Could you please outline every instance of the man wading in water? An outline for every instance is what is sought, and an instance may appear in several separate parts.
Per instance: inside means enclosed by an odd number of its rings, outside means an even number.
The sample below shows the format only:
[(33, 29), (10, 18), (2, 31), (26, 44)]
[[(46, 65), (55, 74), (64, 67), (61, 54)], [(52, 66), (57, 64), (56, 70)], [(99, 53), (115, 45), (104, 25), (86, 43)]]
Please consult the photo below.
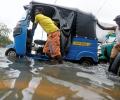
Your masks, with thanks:
[(53, 61), (53, 63), (56, 59), (58, 62), (59, 63), (63, 63), (60, 50), (60, 32), (59, 28), (58, 28), (53, 20), (49, 17), (44, 15), (44, 10), (41, 6), (40, 8), (35, 10), (35, 20), (33, 24), (32, 30), (33, 34), (35, 29), (36, 29), (38, 22), (43, 29), (44, 29), (47, 34), (47, 40), (45, 45), (43, 49), (43, 53), (44, 53), (50, 57)]

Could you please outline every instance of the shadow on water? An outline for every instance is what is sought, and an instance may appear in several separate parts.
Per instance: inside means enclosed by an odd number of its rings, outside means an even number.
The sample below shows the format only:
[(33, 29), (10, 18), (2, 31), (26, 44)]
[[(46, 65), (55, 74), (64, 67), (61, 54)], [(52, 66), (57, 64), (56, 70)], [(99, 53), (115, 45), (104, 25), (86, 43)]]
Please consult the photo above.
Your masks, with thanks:
[(0, 100), (119, 100), (120, 96), (120, 82), (117, 80), (111, 80), (106, 73), (107, 65), (100, 65), (89, 67), (83, 67), (77, 64), (68, 62), (64, 62), (64, 64), (51, 65), (47, 62), (35, 61), (33, 59), (27, 58), (18, 59), (16, 58), (8, 58), (4, 57), (3, 53), (4, 49), (0, 50)]

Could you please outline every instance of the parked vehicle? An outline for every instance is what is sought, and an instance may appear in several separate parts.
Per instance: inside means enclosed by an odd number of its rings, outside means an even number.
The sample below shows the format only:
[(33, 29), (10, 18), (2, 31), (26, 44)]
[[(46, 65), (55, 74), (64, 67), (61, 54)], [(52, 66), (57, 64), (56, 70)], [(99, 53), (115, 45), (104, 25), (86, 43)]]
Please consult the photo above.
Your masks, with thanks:
[[(116, 36), (113, 32), (112, 34), (108, 34), (106, 35), (106, 39), (103, 44), (99, 45), (99, 54), (98, 55), (99, 63), (105, 63), (109, 62), (111, 51), (113, 47), (116, 43)], [(116, 75), (120, 76), (120, 52), (115, 59), (111, 67), (110, 73), (111, 72)]]
[(105, 41), (101, 44), (99, 46), (99, 52), (98, 57), (100, 64), (101, 62), (104, 63), (102, 62), (106, 63), (109, 62), (111, 51), (116, 42), (116, 35), (113, 33), (109, 34), (107, 34), (106, 37)]
[[(95, 64), (98, 62), (97, 49), (98, 45), (98, 41), (96, 35), (96, 19), (92, 14), (86, 13), (77, 9), (68, 8), (55, 5), (46, 4), (42, 3), (34, 2), (30, 2), (30, 4), (24, 7), (26, 11), (26, 16), (20, 20), (14, 29), (13, 35), (14, 37), (14, 42), (7, 50), (5, 54), (8, 56), (14, 55), (17, 56), (25, 56), (32, 57), (35, 59), (45, 60), (49, 60), (49, 56), (48, 58), (42, 51), (43, 47), (44, 47), (45, 41), (39, 40), (35, 40), (33, 44), (33, 40), (34, 34), (30, 32), (30, 31), (28, 28), (31, 20), (32, 24), (34, 22), (35, 14), (35, 12), (34, 14), (36, 8), (39, 9), (39, 7), (43, 7), (44, 9), (45, 14), (53, 19), (57, 24), (61, 31), (61, 41), (60, 39), (61, 47), (61, 51), (63, 58), (63, 59), (71, 61), (77, 61), (82, 64), (86, 64), (88, 65)], [(31, 52), (32, 48), (37, 51), (33, 54)]]

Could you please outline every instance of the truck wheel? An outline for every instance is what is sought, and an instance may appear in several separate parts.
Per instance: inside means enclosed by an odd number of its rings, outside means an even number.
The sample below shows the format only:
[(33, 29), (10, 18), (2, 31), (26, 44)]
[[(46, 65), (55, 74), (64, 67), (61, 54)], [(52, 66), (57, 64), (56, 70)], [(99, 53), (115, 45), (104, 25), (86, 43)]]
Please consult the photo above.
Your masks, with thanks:
[(6, 56), (11, 57), (16, 57), (17, 55), (15, 50), (13, 49), (8, 49), (5, 53)]
[(93, 65), (93, 60), (90, 58), (82, 58), (79, 63), (83, 66), (87, 66), (86, 67)]

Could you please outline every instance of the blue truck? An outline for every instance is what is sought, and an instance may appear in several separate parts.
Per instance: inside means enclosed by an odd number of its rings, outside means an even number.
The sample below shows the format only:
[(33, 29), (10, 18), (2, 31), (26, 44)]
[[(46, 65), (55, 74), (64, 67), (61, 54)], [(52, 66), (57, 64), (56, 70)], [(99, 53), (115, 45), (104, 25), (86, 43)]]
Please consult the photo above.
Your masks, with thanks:
[[(74, 8), (69, 8), (56, 5), (41, 3), (32, 1), (32, 2), (29, 3), (29, 5), (25, 5), (24, 8), (26, 13), (24, 17), (22, 17), (21, 21), (20, 19), (14, 29), (13, 34), (14, 39), (14, 43), (8, 46), (8, 48), (5, 53), (5, 55), (10, 57), (17, 56), (21, 57), (24, 56), (33, 57), (34, 59), (45, 60), (50, 60), (50, 58), (42, 52), (42, 50), (46, 41), (40, 40), (35, 40), (33, 41), (34, 34), (33, 32), (32, 34), (30, 29), (28, 29), (31, 21), (33, 24), (35, 17), (35, 11), (36, 7), (38, 10), (40, 6), (44, 8), (44, 13), (48, 16), (52, 18), (57, 24), (61, 32), (60, 40), (61, 50), (62, 56), (64, 60), (75, 61), (80, 62), (78, 63), (88, 65), (97, 64), (98, 62), (98, 58), (97, 53), (98, 49), (98, 41), (96, 35), (96, 18), (91, 13), (87, 13)], [(31, 52), (33, 48), (37, 51), (34, 54), (32, 53)]]

